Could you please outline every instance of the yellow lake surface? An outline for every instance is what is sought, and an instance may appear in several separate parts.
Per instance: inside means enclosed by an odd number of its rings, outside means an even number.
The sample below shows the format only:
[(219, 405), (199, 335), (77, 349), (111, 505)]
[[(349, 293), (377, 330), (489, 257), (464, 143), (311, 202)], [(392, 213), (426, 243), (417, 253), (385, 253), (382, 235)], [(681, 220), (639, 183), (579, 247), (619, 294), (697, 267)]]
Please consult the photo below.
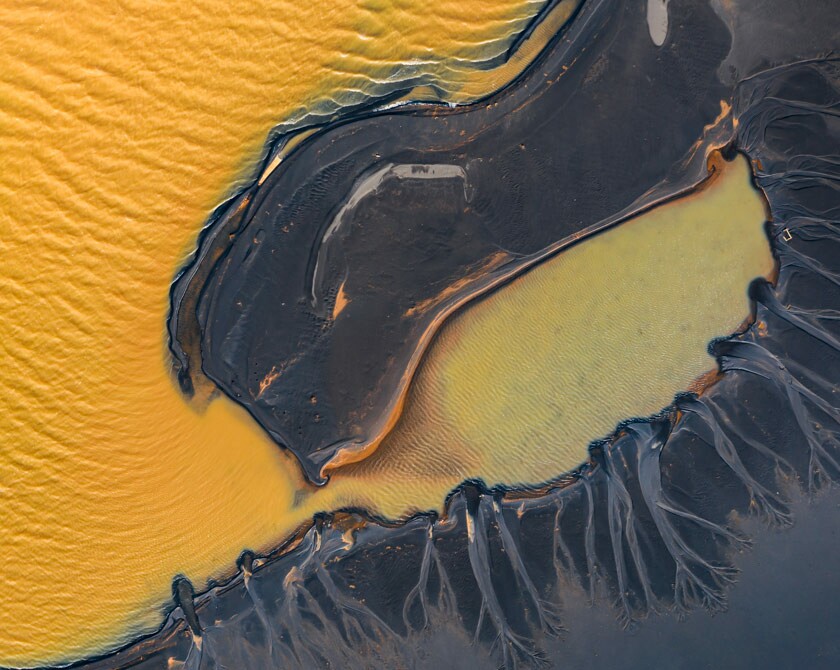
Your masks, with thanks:
[(174, 573), (185, 573), (201, 585), (206, 577), (229, 568), (243, 547), (268, 548), (312, 510), (289, 511), (299, 480), (297, 469), (238, 409), (220, 400), (201, 417), (185, 405), (168, 376), (164, 331), (168, 286), (210, 211), (254, 165), (270, 128), (281, 121), (300, 117), (302, 109), (326, 111), (393, 88), (401, 81), (436, 84), (455, 100), (478, 80), (494, 88), (511, 72), (471, 74), (502, 53), (543, 4), (534, 0), (332, 0), (325, 2), (298, 0), (163, 2), (155, 0), (7, 0), (0, 4), (0, 283), (0, 356), (0, 665), (46, 663), (98, 652), (158, 624)]
[[(768, 272), (771, 260), (759, 225), (764, 216), (743, 164), (732, 168), (701, 196), (668, 206), (579, 245), (457, 316), (435, 342), (410, 393), (406, 416), (372, 459), (338, 472), (322, 490), (305, 485), (294, 461), (267, 439), (243, 410), (220, 398), (199, 415), (182, 400), (169, 375), (165, 335), (168, 285), (210, 210), (253, 165), (269, 128), (306, 108), (323, 109), (346, 100), (333, 92), (381, 92), (382, 79), (437, 81), (453, 100), (499, 84), (513, 74), (468, 74), (506, 46), (541, 4), (521, 1), (368, 1), (228, 3), (88, 2), (36, 3), (9, 1), (0, 6), (0, 147), (3, 169), (0, 173), (0, 344), (0, 665), (32, 665), (69, 660), (108, 649), (159, 625), (173, 575), (185, 574), (201, 589), (207, 578), (228, 573), (241, 549), (267, 550), (317, 511), (358, 504), (394, 518), (416, 509), (440, 509), (446, 492), (464, 476), (511, 482), (539, 481), (583, 461), (587, 442), (608, 433), (619, 419), (656, 411), (713, 363), (704, 353), (708, 338), (733, 330), (747, 314), (747, 279)], [(563, 391), (546, 406), (546, 393)]]

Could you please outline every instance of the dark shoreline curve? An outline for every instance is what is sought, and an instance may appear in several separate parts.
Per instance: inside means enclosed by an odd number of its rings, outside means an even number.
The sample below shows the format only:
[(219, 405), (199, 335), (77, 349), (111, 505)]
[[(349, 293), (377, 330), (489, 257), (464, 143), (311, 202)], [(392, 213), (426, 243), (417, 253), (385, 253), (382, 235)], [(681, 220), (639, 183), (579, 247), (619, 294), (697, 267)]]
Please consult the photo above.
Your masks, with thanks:
[[(838, 160), (824, 161), (825, 156), (809, 155), (807, 150), (785, 162), (786, 152), (761, 144), (765, 128), (782, 124), (789, 115), (785, 104), (808, 120), (793, 128), (805, 134), (805, 140), (793, 134), (790, 147), (800, 140), (810, 146), (837, 146), (840, 135), (825, 128), (832, 120), (829, 114), (820, 111), (828, 103), (807, 99), (786, 76), (803, 72), (823, 76), (823, 89), (817, 88), (836, 108), (840, 100), (838, 58), (818, 58), (794, 66), (787, 64), (743, 77), (748, 90), (740, 95), (738, 146), (765, 166), (759, 169), (759, 183), (768, 196), (774, 211), (774, 249), (781, 257), (780, 283), (775, 292), (762, 283), (755, 284), (750, 294), (758, 300), (757, 307), (760, 328), (752, 327), (741, 337), (719, 341), (714, 345), (720, 367), (726, 373), (721, 381), (698, 400), (689, 394), (680, 398), (668, 421), (663, 418), (629, 423), (608, 443), (592, 446), (592, 458), (596, 466), (588, 473), (580, 473), (565, 487), (532, 499), (534, 508), (520, 517), (518, 507), (521, 501), (510, 504), (499, 491), (489, 491), (478, 485), (464, 485), (449, 498), (450, 517), (446, 524), (435, 523), (434, 528), (444, 526), (435, 542), (444, 546), (453, 525), (463, 537), (462, 545), (474, 546), (481, 537), (475, 533), (471, 542), (464, 527), (480, 519), (487, 538), (485, 549), (502, 562), (507, 561), (498, 549), (506, 543), (501, 528), (514, 519), (528, 518), (530, 512), (538, 513), (540, 504), (567, 511), (559, 517), (566, 524), (553, 533), (553, 555), (559, 555), (558, 543), (569, 545), (569, 538), (580, 540), (580, 546), (575, 546), (576, 556), (566, 547), (569, 563), (565, 579), (575, 578), (586, 582), (587, 590), (610, 589), (609, 578), (618, 579), (612, 574), (603, 575), (606, 586), (590, 579), (586, 574), (592, 562), (590, 550), (602, 561), (605, 522), (609, 528), (605, 533), (612, 537), (614, 511), (626, 503), (619, 484), (631, 495), (629, 499), (638, 502), (637, 491), (618, 469), (649, 450), (651, 444), (668, 444), (668, 448), (659, 447), (656, 452), (668, 462), (658, 469), (661, 476), (671, 477), (671, 483), (679, 483), (679, 477), (709, 482), (729, 493), (743, 485), (748, 485), (765, 497), (758, 507), (775, 524), (789, 524), (784, 499), (768, 497), (762, 490), (770, 482), (777, 482), (774, 467), (791, 468), (785, 481), (796, 489), (798, 481), (806, 481), (808, 490), (820, 488), (819, 478), (815, 478), (810, 459), (821, 460), (833, 468), (826, 455), (837, 461), (822, 442), (834, 434), (827, 446), (836, 449), (839, 428), (837, 407), (828, 403), (829, 412), (819, 429), (808, 429), (800, 420), (810, 412), (807, 408), (785, 413), (786, 405), (796, 398), (818, 402), (825, 390), (820, 381), (840, 380), (840, 368), (837, 327), (832, 324), (832, 312), (840, 302), (840, 266), (840, 233), (828, 220), (840, 218), (840, 206), (830, 188), (840, 177), (837, 171)], [(230, 581), (196, 597), (195, 610), (206, 615), (204, 623), (198, 620), (207, 643), (214, 634), (219, 640), (221, 628), (213, 623), (213, 614), (227, 607), (230, 618), (222, 624), (233, 629), (246, 619), (236, 608), (253, 607), (257, 600), (256, 576), (262, 573), (263, 587), (281, 589), (283, 569), (301, 571), (301, 564), (312, 570), (332, 559), (329, 570), (338, 571), (337, 562), (357, 560), (359, 552), (377, 555), (383, 560), (383, 547), (376, 545), (385, 537), (387, 543), (413, 542), (424, 549), (428, 547), (411, 535), (435, 533), (431, 517), (421, 515), (400, 526), (384, 528), (373, 524), (362, 525), (351, 548), (345, 549), (340, 541), (346, 521), (342, 514), (319, 516), (314, 528), (299, 538), (298, 548), (292, 552), (264, 563), (246, 555), (240, 563), (243, 569), (249, 567), (248, 579), (242, 571)], [(732, 468), (732, 451), (720, 446), (730, 459), (723, 469), (702, 462), (709, 457), (703, 451), (700, 438), (691, 439), (691, 421), (697, 433), (711, 431), (711, 441), (716, 442), (714, 427), (732, 426), (727, 415), (739, 409), (731, 403), (759, 397), (769, 392), (759, 384), (761, 393), (741, 390), (753, 380), (750, 376), (765, 380), (778, 396), (772, 399), (779, 407), (765, 408), (766, 420), (780, 424), (780, 435), (790, 436), (801, 430), (801, 439), (778, 439), (767, 448), (774, 468), (753, 460), (734, 477), (725, 468)], [(199, 667), (195, 652), (190, 658), (190, 646), (194, 641), (184, 623), (184, 615), (176, 609), (159, 632), (95, 662), (90, 667), (163, 667), (170, 654), (189, 661), (188, 667)], [(691, 510), (697, 518), (715, 527), (723, 547), (715, 543), (702, 546), (713, 554), (725, 553), (743, 542), (729, 527), (729, 515), (734, 512), (750, 514), (751, 501), (740, 492), (735, 507), (724, 511), (699, 495), (702, 510)], [(530, 541), (529, 551), (520, 550), (517, 555), (530, 569), (544, 547), (536, 546), (531, 533), (516, 533), (516, 542)], [(743, 425), (737, 440), (729, 438), (737, 454), (756, 440)], [(711, 588), (712, 605), (719, 605), (726, 588), (713, 584)], [(709, 478), (688, 472), (698, 461), (715, 476)], [(312, 585), (304, 587), (317, 592), (319, 580), (324, 578), (316, 570), (306, 577)], [(766, 91), (789, 84), (788, 97), (775, 91), (774, 101)], [(347, 590), (345, 580), (339, 594), (350, 602), (358, 594)], [(473, 558), (479, 550), (462, 549), (460, 556), (467, 552), (470, 565), (475, 573)], [(507, 633), (517, 633), (508, 626), (503, 639), (516, 649), (516, 636), (508, 638)], [(757, 351), (748, 347), (757, 347), (771, 354), (741, 355), (743, 351)], [(826, 481), (839, 480), (840, 471), (825, 472)], [(595, 521), (596, 511), (604, 512), (610, 521)], [(244, 628), (231, 644), (243, 645)], [(816, 391), (796, 379), (795, 375), (804, 376), (807, 383), (816, 386)], [(375, 579), (369, 579), (364, 588), (379, 588)], [(830, 307), (812, 304), (816, 298), (823, 298)], [(812, 359), (816, 350), (820, 353), (818, 369)], [(333, 641), (338, 646), (345, 644), (340, 633)], [(310, 556), (323, 553), (325, 559), (312, 561)], [(784, 237), (789, 225), (792, 239), (785, 242)], [(802, 452), (811, 452), (803, 468)], [(406, 642), (406, 653), (419, 653)], [(682, 469), (678, 475), (668, 474), (675, 466)], [(821, 185), (828, 188), (828, 192), (814, 193)], [(634, 583), (635, 597), (644, 590)], [(710, 415), (703, 407), (707, 402), (713, 407)], [(803, 162), (810, 168), (817, 164), (818, 169), (800, 169)], [(475, 574), (471, 584), (474, 588), (480, 576)], [(347, 654), (347, 649), (339, 649), (335, 655)], [(205, 658), (203, 667), (215, 667)], [(500, 505), (501, 517), (494, 509), (494, 504)], [(215, 646), (216, 654), (225, 651), (221, 646)], [(773, 354), (768, 345), (782, 350)], [(720, 408), (725, 404), (731, 405), (725, 413)], [(238, 652), (233, 646), (229, 651), (235, 657)], [(403, 565), (407, 575), (412, 565)], [(578, 523), (569, 522), (567, 515), (576, 519)], [(820, 341), (827, 350), (818, 351)], [(639, 513), (631, 506), (629, 515)], [(684, 463), (686, 456), (692, 456), (691, 462)], [(640, 527), (649, 530), (643, 519)], [(432, 542), (433, 552), (441, 553)], [(605, 571), (614, 570), (619, 561)], [(716, 443), (714, 453), (721, 454)], [(360, 662), (358, 658), (350, 656), (351, 661)], [(724, 555), (724, 565), (731, 559)], [(784, 115), (773, 113), (784, 109)], [(482, 596), (486, 593), (478, 583)], [(562, 495), (565, 502), (557, 502)]]
[[(840, 57), (782, 67), (749, 79), (739, 92), (737, 146), (761, 165), (756, 176), (772, 207), (773, 248), (781, 261), (777, 288), (757, 280), (749, 292), (756, 302), (756, 323), (741, 335), (712, 344), (724, 377), (699, 397), (684, 393), (666, 416), (625, 424), (610, 440), (591, 446), (591, 466), (567, 478), (566, 485), (529, 499), (512, 499), (474, 483), (461, 486), (450, 498), (446, 520), (423, 514), (398, 527), (382, 527), (351, 512), (320, 516), (290, 552), (262, 561), (246, 553), (235, 578), (199, 596), (187, 607), (198, 631), (191, 631), (182, 612), (175, 610), (159, 634), (87, 668), (163, 667), (170, 657), (185, 662), (184, 668), (257, 667), (268, 664), (315, 668), (328, 661), (340, 667), (431, 667), (423, 661), (428, 634), (448, 635), (452, 659), (480, 658), (509, 666), (538, 666), (552, 660), (540, 655), (547, 642), (562, 656), (562, 602), (578, 600), (581, 589), (596, 607), (613, 609), (623, 623), (636, 625), (651, 614), (677, 614), (698, 607), (724, 611), (739, 557), (752, 541), (740, 519), (756, 516), (771, 528), (791, 525), (791, 499), (840, 481), (840, 413), (832, 390), (840, 379), (840, 328), (836, 322), (840, 299), (840, 205), (835, 183), (840, 179), (840, 154), (821, 155), (822, 147), (840, 146), (840, 131), (830, 110), (840, 108)], [(480, 615), (491, 628), (472, 635)], [(358, 526), (351, 546), (343, 538), (354, 524)], [(810, 78), (807, 92), (797, 85)]]
[[(425, 348), (448, 313), (577, 239), (697, 184), (705, 174), (706, 152), (729, 133), (731, 87), (718, 82), (717, 71), (732, 44), (722, 22), (709, 6), (698, 5), (676, 17), (673, 42), (663, 50), (651, 43), (641, 4), (591, 0), (519, 79), (482, 103), (452, 108), (417, 106), (350, 118), (306, 138), (262, 184), (239, 199), (203, 240), (194, 264), (173, 285), (169, 330), (183, 388), (189, 392), (199, 358), (203, 374), (248, 411), (278, 444), (294, 452), (311, 482), (324, 483), (326, 470), (368, 455), (397, 418), (401, 400)], [(608, 50), (617, 40), (626, 51), (618, 58)]]

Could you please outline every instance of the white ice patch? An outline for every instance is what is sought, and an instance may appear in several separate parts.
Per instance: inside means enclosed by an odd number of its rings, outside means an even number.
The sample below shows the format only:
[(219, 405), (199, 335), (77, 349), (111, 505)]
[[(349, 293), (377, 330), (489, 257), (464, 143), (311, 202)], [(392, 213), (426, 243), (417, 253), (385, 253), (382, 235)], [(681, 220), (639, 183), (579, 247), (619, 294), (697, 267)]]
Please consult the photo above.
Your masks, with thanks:
[(667, 8), (669, 0), (648, 0), (647, 7), (647, 22), (651, 39), (656, 46), (662, 46), (666, 39), (668, 28), (668, 13)]

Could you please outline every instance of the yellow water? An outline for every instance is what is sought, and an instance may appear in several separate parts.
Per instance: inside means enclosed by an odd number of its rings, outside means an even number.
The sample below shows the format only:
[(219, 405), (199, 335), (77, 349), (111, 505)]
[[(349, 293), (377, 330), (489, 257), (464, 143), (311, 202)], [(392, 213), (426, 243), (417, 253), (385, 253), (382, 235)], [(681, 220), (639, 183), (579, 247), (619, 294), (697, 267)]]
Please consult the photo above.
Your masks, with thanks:
[[(586, 442), (609, 431), (616, 419), (656, 410), (712, 362), (703, 354), (708, 337), (733, 330), (747, 312), (744, 288), (749, 277), (766, 271), (770, 258), (759, 230), (760, 204), (748, 185), (743, 166), (691, 204), (705, 213), (688, 216), (677, 204), (581, 245), (458, 317), (435, 344), (412, 392), (406, 417), (373, 459), (336, 474), (328, 487), (314, 491), (303, 483), (295, 463), (266, 439), (242, 410), (219, 398), (200, 416), (183, 403), (167, 371), (164, 330), (168, 284), (207, 213), (252, 163), (270, 126), (306, 105), (329, 106), (329, 92), (380, 86), (367, 78), (400, 71), (399, 63), (424, 60), (429, 76), (453, 77), (445, 86), (475, 95), (466, 63), (499, 51), (539, 6), (519, 0), (368, 3), (338, 0), (323, 5), (289, 0), (281, 3), (189, 3), (5, 2), (0, 9), (0, 100), (0, 253), (2, 257), (0, 419), (0, 665), (48, 663), (102, 651), (159, 623), (173, 574), (186, 574), (201, 588), (207, 577), (225, 573), (243, 548), (266, 549), (318, 510), (368, 502), (375, 511), (396, 517), (414, 508), (440, 508), (445, 492), (463, 476), (477, 474), (489, 481), (539, 481), (583, 460)], [(551, 371), (567, 381), (587, 373), (603, 395), (588, 399), (564, 388), (559, 401), (568, 411), (558, 418), (538, 400), (559, 385)], [(535, 437), (552, 435), (547, 445), (517, 434), (526, 411), (534, 418)], [(511, 320), (531, 323), (516, 323), (517, 345), (531, 337), (526, 361), (505, 336)], [(587, 341), (597, 363), (613, 373), (587, 371)], [(545, 356), (539, 376), (519, 366)], [(724, 184), (734, 184), (714, 206), (706, 201)], [(518, 374), (541, 388), (522, 387)]]
[(216, 401), (202, 417), (190, 411), (174, 388), (166, 367), (164, 331), (168, 285), (210, 210), (254, 163), (270, 127), (309, 108), (325, 111), (382, 91), (412, 77), (441, 84), (455, 99), (470, 80), (471, 65), (501, 53), (542, 4), (533, 0), (464, 1), (295, 0), (167, 2), (136, 0), (5, 1), (0, 6), (0, 259), (0, 352), (0, 665), (50, 662), (99, 651), (159, 622), (159, 607), (168, 597), (172, 575), (181, 571), (198, 582), (230, 565), (244, 546), (267, 548), (312, 510), (289, 511), (298, 471), (235, 407)]

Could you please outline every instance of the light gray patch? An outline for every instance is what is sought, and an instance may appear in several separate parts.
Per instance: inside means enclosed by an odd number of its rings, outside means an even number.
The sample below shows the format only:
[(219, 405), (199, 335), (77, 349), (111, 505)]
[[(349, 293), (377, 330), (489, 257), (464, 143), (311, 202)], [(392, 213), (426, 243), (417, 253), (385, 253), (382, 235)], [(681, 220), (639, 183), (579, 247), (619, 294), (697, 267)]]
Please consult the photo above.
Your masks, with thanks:
[(464, 183), (464, 195), (468, 202), (471, 198), (467, 173), (462, 166), (451, 164), (394, 164), (390, 163), (359, 180), (352, 189), (345, 203), (338, 212), (323, 235), (313, 274), (312, 292), (312, 304), (316, 307), (319, 303), (316, 288), (319, 284), (320, 272), (323, 266), (323, 258), (327, 244), (348, 218), (348, 213), (352, 212), (364, 198), (375, 193), (388, 178), (405, 179), (461, 179)]
[(669, 0), (648, 0), (646, 17), (650, 35), (653, 42), (656, 46), (662, 46), (667, 36), (668, 28), (668, 13), (667, 8)]

